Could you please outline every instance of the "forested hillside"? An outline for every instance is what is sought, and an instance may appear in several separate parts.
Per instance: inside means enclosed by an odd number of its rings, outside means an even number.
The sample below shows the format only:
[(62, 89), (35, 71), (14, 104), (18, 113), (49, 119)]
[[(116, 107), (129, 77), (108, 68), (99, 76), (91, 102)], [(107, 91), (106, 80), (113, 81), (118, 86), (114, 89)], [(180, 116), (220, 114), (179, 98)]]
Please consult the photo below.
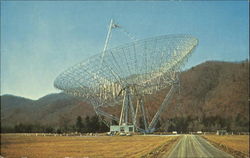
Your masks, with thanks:
[[(245, 131), (249, 130), (249, 88), (249, 62), (247, 61), (235, 63), (229, 62), (208, 61), (183, 72), (182, 72), (180, 77), (181, 81), (180, 89), (175, 94), (172, 101), (161, 118), (160, 122), (161, 126), (160, 130), (168, 131), (175, 130), (186, 132), (199, 130), (214, 131), (217, 129), (225, 129), (235, 131)], [(36, 100), (32, 100), (24, 98), (8, 95), (1, 96), (1, 128), (11, 128), (18, 125), (38, 125), (55, 129), (73, 127), (76, 123), (77, 117), (80, 115), (84, 123), (87, 116), (91, 117), (95, 115), (92, 107), (78, 98), (75, 98), (62, 93), (51, 94)], [(166, 90), (163, 91), (156, 95), (159, 97), (151, 102), (156, 102), (149, 109), (149, 115), (157, 109), (157, 102), (163, 99), (166, 92)], [(114, 113), (119, 114), (119, 108), (113, 108)]]

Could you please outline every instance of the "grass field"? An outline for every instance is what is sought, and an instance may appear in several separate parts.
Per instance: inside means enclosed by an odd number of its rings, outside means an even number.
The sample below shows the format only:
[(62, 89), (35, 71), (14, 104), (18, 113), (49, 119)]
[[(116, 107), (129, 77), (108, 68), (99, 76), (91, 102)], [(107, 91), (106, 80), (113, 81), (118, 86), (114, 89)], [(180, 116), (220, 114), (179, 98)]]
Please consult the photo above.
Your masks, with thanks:
[(227, 150), (233, 149), (234, 151), (238, 151), (242, 153), (248, 157), (249, 157), (249, 136), (247, 135), (227, 135), (223, 136), (213, 135), (207, 135), (203, 137), (205, 138), (210, 141), (210, 142), (215, 143), (220, 146), (225, 146), (223, 147)]
[(172, 140), (177, 138), (174, 136), (104, 136), (88, 137), (84, 137), (48, 136), (30, 136), (7, 134), (1, 134), (1, 156), (4, 156), (6, 158), (24, 157), (31, 158), (57, 158), (55, 157), (66, 158), (64, 157), (73, 158), (77, 157), (81, 158), (104, 157), (110, 158), (121, 157), (140, 157), (146, 154), (165, 143)]

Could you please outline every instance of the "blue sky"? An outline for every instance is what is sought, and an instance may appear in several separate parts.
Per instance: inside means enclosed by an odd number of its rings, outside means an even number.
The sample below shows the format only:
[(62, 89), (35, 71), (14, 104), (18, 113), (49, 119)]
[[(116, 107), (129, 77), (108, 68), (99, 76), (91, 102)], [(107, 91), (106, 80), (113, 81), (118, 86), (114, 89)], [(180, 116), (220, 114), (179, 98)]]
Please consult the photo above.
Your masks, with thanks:
[[(103, 48), (107, 32), (108, 25), (111, 18), (115, 20), (138, 39), (167, 34), (190, 34), (199, 39), (199, 45), (187, 64), (186, 69), (208, 60), (239, 61), (249, 58), (249, 32), (248, 1), (211, 1), (200, 2), (190, 1), (186, 2), (142, 1), (100, 1), (96, 2), (84, 1), (48, 1), (44, 2), (40, 1), (1, 1), (1, 95), (6, 94), (10, 94), (17, 95), (33, 99), (39, 98), (49, 93), (58, 92), (53, 86), (53, 82), (57, 75), (69, 67), (88, 58), (93, 55), (100, 53)], [(120, 30), (114, 30), (111, 40), (110, 47), (125, 42), (129, 42), (129, 40)]]

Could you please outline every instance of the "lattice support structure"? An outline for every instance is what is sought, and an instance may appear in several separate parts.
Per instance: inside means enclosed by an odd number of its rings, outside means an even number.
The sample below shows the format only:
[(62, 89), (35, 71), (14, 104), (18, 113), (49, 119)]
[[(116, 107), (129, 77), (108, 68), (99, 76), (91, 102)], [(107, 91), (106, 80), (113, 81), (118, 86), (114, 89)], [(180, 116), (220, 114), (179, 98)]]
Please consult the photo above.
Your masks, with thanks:
[[(105, 45), (103, 52), (90, 58), (86, 61), (80, 63), (70, 68), (59, 75), (54, 82), (55, 87), (69, 94), (80, 97), (93, 106), (97, 114), (104, 116), (112, 120), (119, 120), (119, 124), (134, 124), (136, 127), (138, 110), (141, 109), (145, 126), (144, 130), (153, 131), (158, 120), (161, 114), (168, 105), (168, 101), (171, 97), (176, 89), (176, 84), (178, 81), (178, 74), (185, 63), (198, 44), (198, 40), (190, 35), (166, 35), (142, 40), (138, 40), (124, 45), (109, 49)], [(172, 87), (166, 96), (159, 109), (151, 120), (151, 122), (147, 119), (145, 109), (143, 97), (147, 96), (148, 97), (168, 87)], [(102, 111), (100, 107), (111, 106), (116, 106), (118, 105), (123, 105), (120, 119), (106, 112)], [(116, 27), (111, 20), (110, 30), (114, 27)], [(134, 108), (133, 102), (136, 106)]]

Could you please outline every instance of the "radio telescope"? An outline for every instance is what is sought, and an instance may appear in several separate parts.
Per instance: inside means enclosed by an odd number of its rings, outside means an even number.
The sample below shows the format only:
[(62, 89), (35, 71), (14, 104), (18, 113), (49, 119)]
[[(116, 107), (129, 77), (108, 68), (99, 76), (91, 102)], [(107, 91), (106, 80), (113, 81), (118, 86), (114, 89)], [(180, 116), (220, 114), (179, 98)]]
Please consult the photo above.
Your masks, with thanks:
[[(179, 83), (179, 78), (178, 76), (181, 68), (185, 63), (198, 44), (198, 39), (195, 38), (189, 35), (165, 35), (141, 40), (137, 40), (117, 47), (107, 49), (107, 47), (112, 29), (121, 27), (111, 21), (104, 48), (101, 54), (96, 55), (70, 68), (59, 75), (54, 82), (54, 86), (66, 93), (82, 98), (93, 106), (96, 113), (101, 116), (104, 116), (106, 123), (112, 127), (108, 121), (115, 120), (120, 124), (113, 128), (120, 128), (116, 131), (126, 131), (126, 127), (131, 131), (153, 132), (162, 113), (169, 104), (171, 98), (178, 87)], [(164, 91), (163, 98), (164, 98), (158, 105), (157, 111), (149, 118), (148, 113), (148, 108), (151, 106), (146, 102), (154, 96), (155, 96)], [(109, 108), (120, 106), (120, 113), (119, 115), (103, 110)], [(139, 126), (138, 116), (140, 115), (143, 121), (143, 127)], [(152, 104), (156, 104), (157, 100), (156, 100), (150, 103)]]

